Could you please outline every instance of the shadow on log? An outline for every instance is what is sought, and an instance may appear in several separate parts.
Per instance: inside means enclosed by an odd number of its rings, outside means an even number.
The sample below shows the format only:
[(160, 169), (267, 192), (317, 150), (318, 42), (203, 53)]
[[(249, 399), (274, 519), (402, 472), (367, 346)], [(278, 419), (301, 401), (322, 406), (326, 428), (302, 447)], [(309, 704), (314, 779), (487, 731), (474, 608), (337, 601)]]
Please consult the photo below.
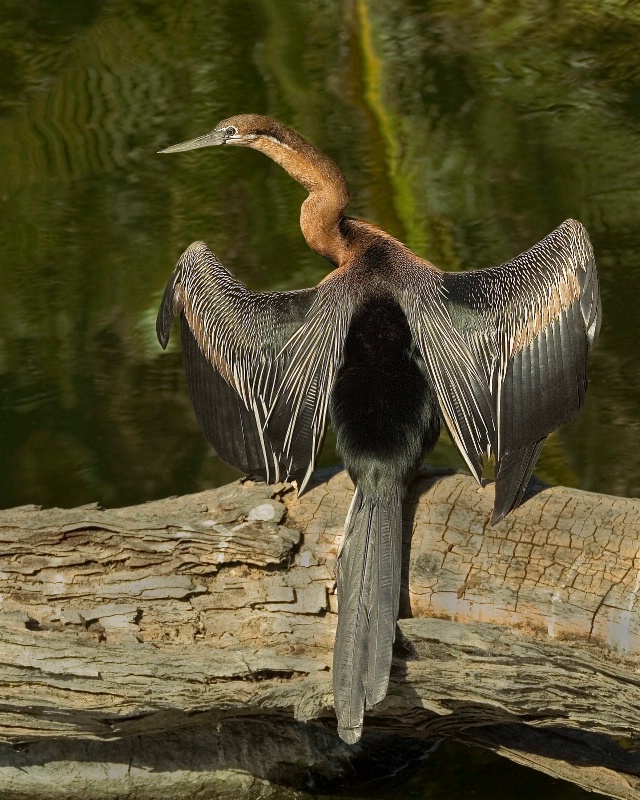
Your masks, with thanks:
[(640, 615), (640, 502), (555, 487), (542, 489), (495, 528), (488, 527), (494, 491), (461, 474), (419, 478), (407, 497), (404, 604), (388, 697), (366, 716), (363, 742), (350, 748), (335, 735), (330, 669), (336, 612), (333, 566), (352, 488), (345, 473), (333, 471), (298, 500), (290, 485), (234, 484), (199, 494), (110, 511), (91, 506), (67, 510), (24, 507), (0, 512), (0, 686), (0, 785), (6, 798), (187, 798), (203, 792), (281, 796), (282, 785), (317, 791), (359, 776), (359, 764), (368, 777), (425, 754), (439, 736), (487, 747), (515, 761), (617, 798), (640, 798), (640, 757), (633, 748), (640, 729)]

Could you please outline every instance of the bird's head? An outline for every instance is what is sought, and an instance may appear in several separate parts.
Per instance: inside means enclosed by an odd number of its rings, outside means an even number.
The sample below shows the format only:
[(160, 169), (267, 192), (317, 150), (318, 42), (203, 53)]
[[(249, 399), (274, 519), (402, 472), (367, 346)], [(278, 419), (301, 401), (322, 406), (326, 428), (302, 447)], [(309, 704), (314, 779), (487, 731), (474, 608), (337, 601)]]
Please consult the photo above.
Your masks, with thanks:
[(244, 114), (231, 117), (222, 121), (210, 132), (201, 136), (163, 149), (159, 153), (170, 153), (217, 145), (232, 145), (254, 147), (259, 147), (262, 142), (275, 142), (286, 147), (292, 147), (287, 139), (297, 135), (276, 121), (268, 117), (255, 114)]

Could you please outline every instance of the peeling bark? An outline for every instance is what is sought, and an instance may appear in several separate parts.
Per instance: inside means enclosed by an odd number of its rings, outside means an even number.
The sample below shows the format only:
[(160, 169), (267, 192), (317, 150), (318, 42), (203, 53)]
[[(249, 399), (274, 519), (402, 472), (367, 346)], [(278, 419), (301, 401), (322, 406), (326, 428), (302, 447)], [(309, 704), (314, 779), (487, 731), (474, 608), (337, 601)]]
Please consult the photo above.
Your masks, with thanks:
[(158, 797), (189, 797), (205, 790), (249, 795), (276, 784), (327, 786), (353, 772), (355, 763), (388, 762), (389, 741), (403, 759), (423, 752), (434, 737), (447, 736), (488, 747), (512, 759), (616, 798), (640, 798), (640, 758), (632, 747), (639, 734), (640, 682), (640, 501), (540, 486), (525, 504), (494, 528), (489, 527), (493, 487), (479, 489), (468, 475), (426, 476), (415, 481), (405, 503), (405, 571), (403, 612), (388, 697), (367, 716), (362, 744), (350, 748), (337, 739), (332, 704), (330, 665), (336, 618), (334, 562), (352, 490), (346, 474), (333, 472), (298, 500), (290, 485), (235, 484), (194, 495), (109, 511), (90, 506), (67, 510), (24, 507), (0, 512), (0, 784), (6, 797)]

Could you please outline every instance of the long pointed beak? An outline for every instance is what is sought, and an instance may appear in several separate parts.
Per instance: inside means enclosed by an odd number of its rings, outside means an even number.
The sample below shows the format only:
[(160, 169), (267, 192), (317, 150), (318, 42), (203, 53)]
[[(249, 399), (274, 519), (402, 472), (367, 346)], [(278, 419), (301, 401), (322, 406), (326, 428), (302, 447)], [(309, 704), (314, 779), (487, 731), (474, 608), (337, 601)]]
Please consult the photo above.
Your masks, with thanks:
[(204, 135), (166, 148), (157, 153), (169, 153), (189, 150), (203, 147), (219, 145), (223, 144), (225, 140), (225, 130), (215, 130)]

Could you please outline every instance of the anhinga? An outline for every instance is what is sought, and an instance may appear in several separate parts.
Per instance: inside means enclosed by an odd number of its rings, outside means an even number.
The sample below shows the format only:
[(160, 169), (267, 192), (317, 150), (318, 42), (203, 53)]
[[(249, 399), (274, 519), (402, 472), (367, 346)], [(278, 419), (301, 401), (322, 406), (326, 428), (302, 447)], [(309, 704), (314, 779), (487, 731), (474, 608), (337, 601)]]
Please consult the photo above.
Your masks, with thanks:
[(601, 312), (596, 266), (587, 233), (580, 223), (569, 219), (525, 253), (499, 267), (459, 273), (443, 273), (375, 225), (344, 216), (350, 192), (337, 164), (296, 133), (268, 117), (250, 114), (228, 118), (206, 135), (160, 151), (165, 153), (215, 145), (238, 145), (260, 150), (287, 170), (309, 193), (301, 208), (300, 225), (308, 245), (336, 267), (317, 287), (297, 291), (254, 293), (232, 277), (203, 242), (194, 243), (182, 255), (164, 293), (156, 324), (159, 341), (166, 348), (173, 317), (180, 316), (183, 354), (190, 394), (200, 426), (222, 459), (271, 483), (293, 478), (301, 493), (311, 476), (329, 416), (337, 436), (337, 447), (356, 488), (347, 519), (337, 573), (339, 614), (333, 662), (334, 698), (340, 736), (351, 744), (361, 737), (364, 710), (381, 701), (387, 692), (399, 601), (401, 557), (401, 505), (406, 482), (437, 441), (442, 417), (473, 475), (480, 481), (483, 453), (496, 455), (494, 525), (520, 502), (546, 436), (575, 415), (582, 403), (587, 383), (587, 354), (597, 337)]

